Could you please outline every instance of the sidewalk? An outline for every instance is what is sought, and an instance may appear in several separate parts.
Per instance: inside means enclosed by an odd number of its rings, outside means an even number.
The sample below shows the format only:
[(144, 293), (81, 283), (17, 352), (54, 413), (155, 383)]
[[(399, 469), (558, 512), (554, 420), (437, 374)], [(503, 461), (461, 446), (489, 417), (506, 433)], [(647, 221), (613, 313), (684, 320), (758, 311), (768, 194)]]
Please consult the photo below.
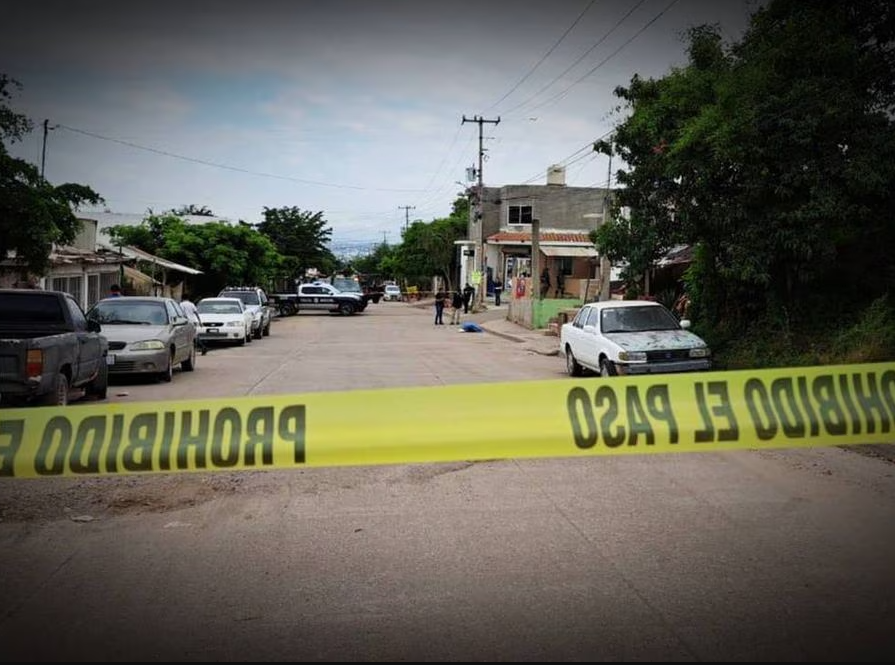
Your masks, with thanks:
[[(523, 326), (510, 321), (506, 319), (508, 308), (506, 301), (498, 307), (494, 307), (493, 300), (486, 303), (487, 309), (481, 312), (465, 314), (461, 320), (475, 323), (481, 327), (488, 333), (496, 335), (508, 340), (522, 345), (522, 350), (530, 351), (543, 355), (554, 356), (559, 354), (559, 337), (545, 334), (545, 330), (531, 330)], [(428, 299), (413, 303), (412, 306), (422, 309), (429, 309), (434, 307), (434, 299)], [(450, 311), (446, 309), (446, 315)]]

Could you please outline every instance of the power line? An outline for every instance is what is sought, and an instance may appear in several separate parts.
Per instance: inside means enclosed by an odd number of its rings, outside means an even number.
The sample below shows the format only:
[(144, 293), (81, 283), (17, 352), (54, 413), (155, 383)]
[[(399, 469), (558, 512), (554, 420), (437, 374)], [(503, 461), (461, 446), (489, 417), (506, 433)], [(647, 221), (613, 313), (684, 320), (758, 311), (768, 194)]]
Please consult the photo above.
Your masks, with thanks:
[(588, 55), (605, 41), (624, 21), (647, 0), (638, 0), (623, 17), (616, 22), (614, 26), (561, 73), (531, 96), (522, 102), (508, 110), (507, 114), (512, 113), (535, 99), (561, 79), (584, 59)]
[(487, 110), (493, 109), (506, 99), (522, 85), (553, 52), (564, 40), (596, 2), (596, 0), (591, 0), (589, 3), (570, 26), (565, 31), (561, 36), (535, 64), (514, 86), (499, 99), (490, 106)]
[(547, 104), (561, 99), (566, 96), (571, 89), (575, 87), (593, 74), (626, 47), (651, 26), (674, 6), (680, 0), (672, 0), (669, 4), (657, 14), (619, 47), (582, 76), (577, 79), (558, 94), (548, 99), (529, 109), (529, 112), (539, 109)]
[(411, 193), (417, 193), (427, 191), (418, 189), (374, 188), (334, 183), (304, 179), (257, 171), (177, 154), (171, 152), (101, 135), (96, 133), (64, 125), (58, 123), (57, 127), (79, 134), (149, 152), (183, 161), (255, 176), (275, 179), (316, 186), (365, 191), (373, 191)]
[(399, 206), (398, 209), (403, 209), (405, 212), (405, 227), (404, 225), (405, 232), (409, 227), (409, 212), (411, 209), (415, 209), (415, 206), (404, 205), (406, 206)]

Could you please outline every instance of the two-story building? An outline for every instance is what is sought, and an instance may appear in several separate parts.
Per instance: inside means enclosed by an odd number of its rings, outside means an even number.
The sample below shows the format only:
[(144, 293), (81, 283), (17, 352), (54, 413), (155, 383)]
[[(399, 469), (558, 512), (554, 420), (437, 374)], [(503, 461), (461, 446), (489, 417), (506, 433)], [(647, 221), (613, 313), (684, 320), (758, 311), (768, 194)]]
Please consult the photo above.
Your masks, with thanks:
[[(550, 166), (545, 185), (509, 185), (483, 188), (480, 205), (481, 219), (477, 219), (476, 206), (477, 187), (469, 189), (472, 202), (467, 239), (458, 242), (461, 253), (461, 284), (472, 280), (476, 266), (483, 265), (482, 285), (488, 294), (492, 293), (495, 276), (502, 280), (510, 307), (510, 318), (533, 327), (542, 327), (547, 319), (559, 310), (594, 298), (601, 288), (599, 255), (588, 235), (602, 222), (608, 189), (566, 186), (564, 167)], [(532, 306), (532, 300), (555, 302)], [(538, 246), (537, 261), (532, 252), (533, 244)], [(477, 255), (481, 248), (483, 260), (479, 261)], [(533, 274), (537, 262), (538, 276)], [(537, 289), (533, 299), (532, 288)]]

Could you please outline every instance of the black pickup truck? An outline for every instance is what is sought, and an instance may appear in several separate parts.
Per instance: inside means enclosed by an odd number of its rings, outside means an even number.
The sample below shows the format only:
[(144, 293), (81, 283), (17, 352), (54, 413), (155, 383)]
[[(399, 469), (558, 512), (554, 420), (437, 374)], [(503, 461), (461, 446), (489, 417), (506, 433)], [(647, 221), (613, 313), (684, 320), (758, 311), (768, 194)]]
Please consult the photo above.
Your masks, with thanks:
[(109, 342), (100, 333), (100, 324), (88, 320), (75, 299), (65, 292), (22, 289), (0, 289), (0, 406), (29, 404), (62, 406), (67, 404), (71, 393), (75, 391), (105, 399), (107, 395), (108, 375), (107, 359)]

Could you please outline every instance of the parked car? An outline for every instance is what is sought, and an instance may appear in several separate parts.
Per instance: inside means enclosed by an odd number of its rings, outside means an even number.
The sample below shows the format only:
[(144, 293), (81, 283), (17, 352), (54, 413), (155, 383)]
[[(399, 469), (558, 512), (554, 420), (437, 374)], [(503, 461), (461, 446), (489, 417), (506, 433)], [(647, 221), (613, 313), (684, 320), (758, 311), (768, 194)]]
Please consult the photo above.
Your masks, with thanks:
[(183, 371), (194, 371), (196, 361), (196, 327), (187, 317), (177, 300), (165, 297), (148, 297), (127, 296), (106, 298), (96, 303), (87, 313), (87, 318), (100, 324), (108, 341), (109, 353), (108, 363), (110, 374), (150, 374), (165, 382), (171, 382), (174, 367), (179, 364)]
[(273, 316), (274, 308), (271, 304), (265, 291), (259, 287), (245, 286), (228, 286), (219, 293), (217, 297), (234, 297), (240, 299), (253, 316), (252, 327), (252, 334), (255, 339), (259, 339), (263, 336), (269, 336), (271, 323)]
[(201, 323), (198, 332), (199, 338), (206, 342), (235, 342), (241, 346), (253, 340), (252, 327), (253, 315), (244, 305), (239, 298), (221, 297), (214, 297), (201, 299), (197, 305)]
[(711, 352), (705, 341), (688, 330), (690, 324), (689, 320), (678, 320), (667, 308), (657, 302), (638, 300), (625, 301), (611, 300), (587, 304), (579, 311), (574, 320), (563, 325), (560, 330), (560, 348), (565, 357), (567, 371), (572, 376), (580, 376), (584, 370), (591, 370), (605, 376), (700, 371), (711, 370)]
[(0, 402), (4, 405), (27, 404), (63, 406), (68, 403), (71, 389), (82, 389), (83, 393), (105, 399), (107, 395), (107, 340), (101, 333), (100, 324), (88, 320), (73, 296), (63, 292), (26, 289), (0, 289)]
[(402, 301), (402, 294), (401, 290), (399, 286), (394, 284), (389, 284), (384, 287), (384, 294), (383, 299), (386, 301)]

